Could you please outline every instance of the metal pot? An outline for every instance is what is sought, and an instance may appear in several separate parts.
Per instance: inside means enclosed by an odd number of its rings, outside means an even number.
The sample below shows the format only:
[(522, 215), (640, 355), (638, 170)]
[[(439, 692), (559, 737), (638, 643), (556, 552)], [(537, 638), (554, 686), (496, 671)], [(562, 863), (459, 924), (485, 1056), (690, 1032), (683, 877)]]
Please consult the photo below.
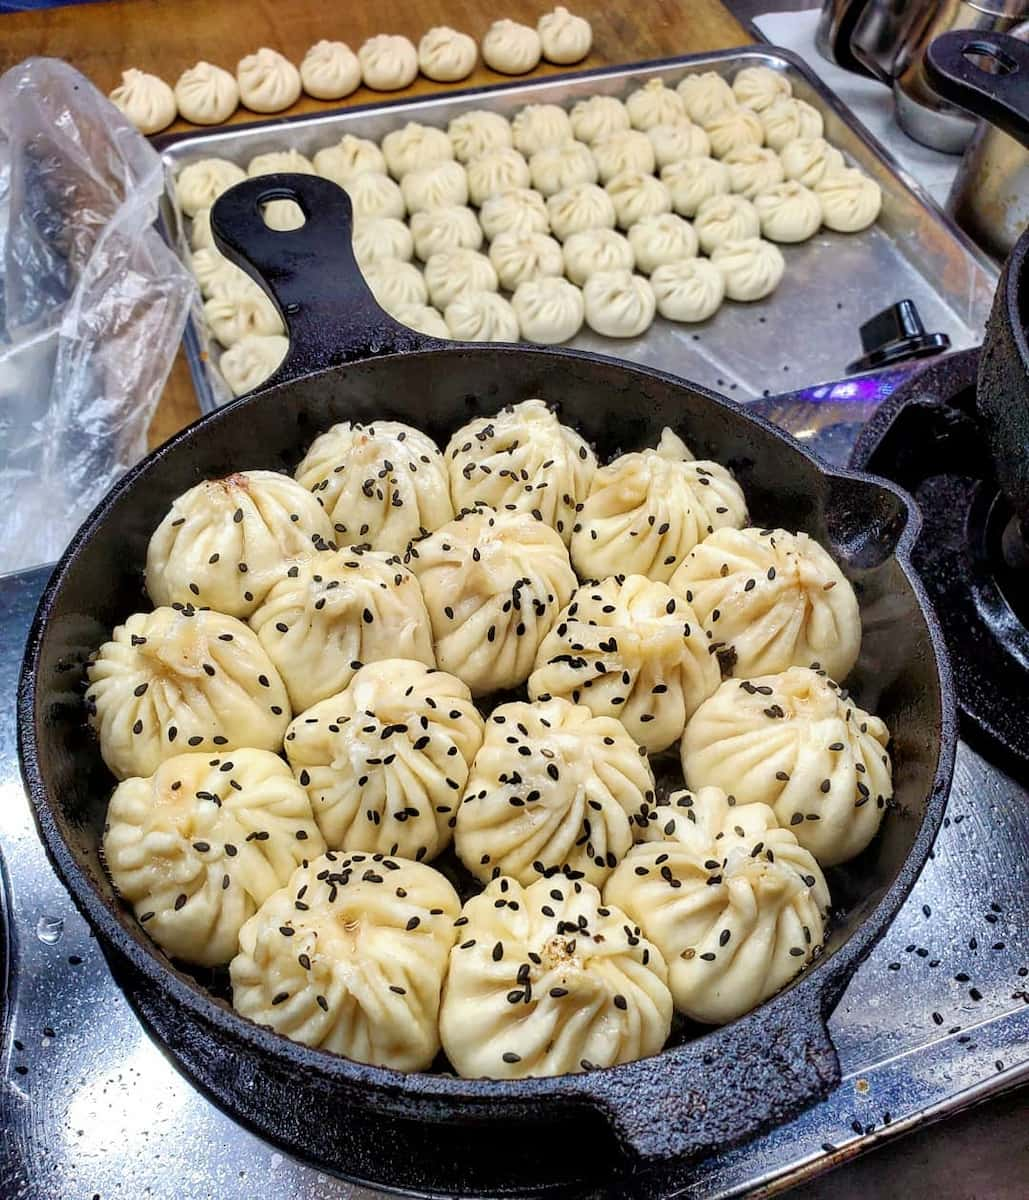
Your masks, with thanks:
[[(83, 524), (49, 582), (30, 633), (19, 693), (20, 748), (25, 779), (45, 846), (132, 1002), (183, 1071), (230, 1113), (292, 1153), (346, 1177), (425, 1194), (528, 1194), (599, 1189), (641, 1195), (666, 1191), (691, 1161), (785, 1120), (835, 1087), (841, 1074), (826, 1022), (854, 971), (885, 931), (929, 855), (948, 791), (956, 737), (952, 690), (939, 628), (907, 559), (920, 519), (906, 494), (879, 479), (824, 467), (789, 436), (712, 392), (652, 369), (570, 350), (442, 342), (402, 329), (376, 307), (352, 256), (349, 199), (334, 184), (313, 176), (271, 176), (242, 183), (219, 199), (211, 215), (218, 247), (266, 285), (289, 327), (292, 348), (280, 371), (264, 388), (195, 422), (129, 472)], [(126, 614), (148, 606), (141, 569), (149, 536), (174, 497), (199, 480), (246, 466), (291, 471), (311, 439), (340, 419), (412, 421), (442, 442), (470, 417), (537, 394), (554, 400), (603, 456), (656, 442), (664, 424), (673, 426), (701, 453), (731, 465), (747, 494), (754, 520), (804, 530), (832, 547), (860, 596), (866, 635), (852, 687), (893, 729), (896, 799), (872, 848), (832, 876), (833, 894), (844, 910), (823, 956), (786, 992), (725, 1028), (703, 1032), (647, 1060), (579, 1075), (514, 1082), (458, 1079), (443, 1073), (405, 1074), (352, 1061), (290, 1041), (237, 1015), (222, 992), (163, 956), (116, 897), (97, 854), (111, 781), (83, 721), (80, 686), (86, 656)], [(296, 201), (307, 218), (299, 230), (273, 233), (264, 225), (260, 206), (276, 198)]]
[[(965, 154), (947, 202), (947, 210), (982, 247), (999, 259), (1007, 256), (1029, 223), (1029, 45), (1029, 20), (1015, 28), (1009, 35), (972, 36), (965, 33), (952, 33), (938, 39), (930, 48), (926, 66), (934, 89), (983, 119)], [(984, 69), (991, 62), (995, 70)]]
[(848, 69), (876, 78), (892, 88), (898, 124), (912, 139), (944, 153), (961, 154), (975, 133), (975, 122), (960, 105), (934, 87), (924, 62), (929, 45), (948, 31), (962, 31), (970, 37), (1008, 30), (1027, 13), (1025, 0), (942, 0), (936, 3), (918, 0), (826, 0), (818, 36), (818, 47), (827, 58)]

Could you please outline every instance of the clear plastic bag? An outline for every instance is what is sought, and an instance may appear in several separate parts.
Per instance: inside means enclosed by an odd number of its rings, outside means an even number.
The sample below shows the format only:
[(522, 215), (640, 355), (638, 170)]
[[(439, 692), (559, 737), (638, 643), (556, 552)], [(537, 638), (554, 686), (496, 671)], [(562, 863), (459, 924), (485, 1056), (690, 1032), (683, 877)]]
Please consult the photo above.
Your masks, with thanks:
[(57, 559), (79, 524), (122, 473), (145, 453), (148, 426), (179, 345), (195, 284), (154, 226), (164, 182), (162, 161), (146, 140), (86, 78), (63, 61), (34, 57), (0, 76), (0, 573)]

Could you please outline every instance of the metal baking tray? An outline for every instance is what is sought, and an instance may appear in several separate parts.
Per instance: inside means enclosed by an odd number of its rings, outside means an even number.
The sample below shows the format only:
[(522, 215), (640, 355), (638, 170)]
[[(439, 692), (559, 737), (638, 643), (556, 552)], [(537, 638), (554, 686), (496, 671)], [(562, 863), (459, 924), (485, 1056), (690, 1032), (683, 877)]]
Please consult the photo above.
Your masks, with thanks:
[[(847, 363), (860, 354), (859, 325), (904, 297), (915, 301), (929, 331), (947, 333), (955, 350), (979, 344), (995, 290), (997, 269), (804, 63), (789, 51), (766, 47), (748, 47), (474, 90), (449, 91), (434, 97), (345, 108), (322, 115), (280, 119), (158, 139), (169, 183), (161, 217), (167, 234), (184, 258), (189, 253), (184, 222), (174, 203), (173, 177), (186, 164), (215, 154), (245, 166), (258, 153), (294, 148), (309, 156), (348, 133), (376, 140), (409, 120), (445, 127), (452, 117), (474, 108), (488, 108), (510, 116), (529, 103), (555, 103), (569, 107), (578, 99), (598, 93), (624, 97), (649, 78), (660, 78), (673, 87), (686, 74), (712, 70), (730, 78), (744, 66), (764, 65), (786, 74), (796, 95), (822, 111), (826, 138), (881, 184), (884, 208), (875, 226), (850, 236), (823, 230), (805, 244), (782, 247), (787, 265), (783, 282), (767, 300), (748, 304), (726, 302), (709, 321), (691, 326), (658, 319), (637, 339), (605, 339), (586, 329), (568, 344), (668, 370), (741, 400), (791, 390), (802, 384), (844, 378)], [(232, 398), (215, 365), (220, 351), (208, 339), (198, 308), (187, 325), (186, 347), (201, 410), (207, 412)]]
[[(100, 948), (46, 859), (18, 773), (14, 695), (24, 639), (49, 568), (0, 578), (0, 977), (5, 980), (0, 1037), (0, 1195), (7, 1200), (55, 1200), (59, 1197), (150, 1197), (157, 1200), (248, 1200), (258, 1192), (272, 1200), (387, 1200), (382, 1195), (328, 1176), (276, 1150), (224, 1114), (179, 1074), (146, 1032), (111, 975)], [(1023, 901), (1029, 884), (1029, 797), (1023, 787), (961, 743), (944, 824), (932, 858), (880, 946), (859, 969), (829, 1023), (844, 1074), (839, 1088), (797, 1119), (736, 1149), (726, 1150), (642, 1196), (707, 1200), (773, 1195), (919, 1125), (945, 1116), (1029, 1080), (1029, 930)]]

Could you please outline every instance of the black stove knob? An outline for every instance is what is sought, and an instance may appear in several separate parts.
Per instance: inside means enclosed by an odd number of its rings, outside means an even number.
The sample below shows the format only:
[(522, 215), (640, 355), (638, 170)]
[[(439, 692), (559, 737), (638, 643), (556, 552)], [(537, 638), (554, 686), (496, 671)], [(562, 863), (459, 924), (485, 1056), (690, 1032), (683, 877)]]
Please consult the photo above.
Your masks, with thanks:
[(859, 328), (864, 354), (847, 367), (848, 374), (865, 372), (902, 361), (934, 355), (950, 348), (950, 338), (944, 333), (927, 334), (917, 308), (912, 300), (904, 299), (877, 314)]

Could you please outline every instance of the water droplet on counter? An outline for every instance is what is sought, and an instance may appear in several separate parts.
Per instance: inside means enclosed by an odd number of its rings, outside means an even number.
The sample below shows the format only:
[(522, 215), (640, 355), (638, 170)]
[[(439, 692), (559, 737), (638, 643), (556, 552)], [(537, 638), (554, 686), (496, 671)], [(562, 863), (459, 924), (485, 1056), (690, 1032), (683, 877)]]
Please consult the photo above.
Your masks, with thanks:
[(36, 928), (37, 938), (47, 945), (53, 945), (57, 943), (62, 935), (64, 927), (64, 918), (44, 915), (39, 918)]

